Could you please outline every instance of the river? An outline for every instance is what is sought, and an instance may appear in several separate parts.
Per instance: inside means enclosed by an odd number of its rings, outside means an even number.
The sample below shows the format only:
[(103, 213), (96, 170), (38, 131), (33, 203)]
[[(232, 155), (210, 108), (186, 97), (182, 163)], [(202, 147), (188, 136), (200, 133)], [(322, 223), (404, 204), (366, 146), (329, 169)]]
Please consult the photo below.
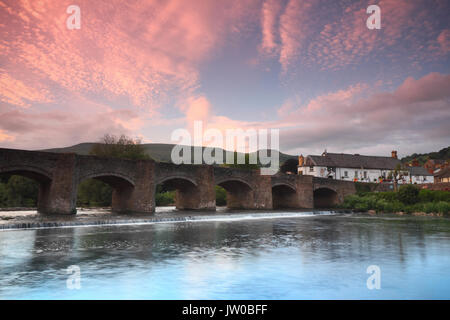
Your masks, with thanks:
[[(220, 219), (128, 225), (94, 226), (0, 231), (0, 299), (450, 299), (450, 219), (423, 217), (368, 216), (349, 214), (315, 214), (300, 212), (279, 217), (241, 215), (238, 219), (235, 214)], [(378, 266), (380, 289), (368, 289), (368, 266)], [(77, 273), (67, 274), (69, 265), (79, 271), (79, 283), (73, 280)]]

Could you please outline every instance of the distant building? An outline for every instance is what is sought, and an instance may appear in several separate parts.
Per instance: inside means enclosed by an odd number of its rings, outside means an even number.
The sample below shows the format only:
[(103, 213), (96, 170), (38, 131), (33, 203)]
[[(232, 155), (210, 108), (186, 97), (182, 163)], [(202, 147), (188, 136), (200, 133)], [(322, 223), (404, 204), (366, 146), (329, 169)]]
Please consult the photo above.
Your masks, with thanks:
[(447, 167), (439, 170), (434, 174), (434, 182), (437, 183), (450, 182), (450, 168), (448, 165)]
[(413, 166), (408, 168), (409, 174), (409, 183), (416, 184), (428, 183), (432, 183), (434, 182), (434, 178), (433, 174), (429, 173), (427, 169), (423, 167), (422, 167)]
[[(349, 181), (368, 182), (381, 182), (389, 180), (393, 172), (401, 163), (397, 156), (397, 151), (392, 151), (391, 157), (374, 156), (370, 156), (355, 154), (333, 153), (329, 153), (325, 151), (322, 155), (308, 155), (307, 157), (299, 156), (298, 174), (311, 175), (318, 177)], [(399, 179), (398, 183), (433, 183), (433, 176), (427, 170), (421, 167), (409, 167), (404, 170), (405, 173), (403, 177)]]
[(424, 166), (428, 171), (430, 173), (434, 173), (436, 170), (441, 169), (447, 166), (448, 164), (449, 163), (445, 160), (439, 159), (429, 159), (425, 162)]

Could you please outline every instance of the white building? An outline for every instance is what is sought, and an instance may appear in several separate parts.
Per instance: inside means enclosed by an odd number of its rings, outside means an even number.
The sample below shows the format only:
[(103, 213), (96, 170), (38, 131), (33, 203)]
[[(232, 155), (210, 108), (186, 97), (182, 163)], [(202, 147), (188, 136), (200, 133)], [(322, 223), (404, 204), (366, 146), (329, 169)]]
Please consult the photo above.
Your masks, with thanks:
[(429, 173), (424, 167), (408, 167), (409, 175), (409, 183), (416, 184), (430, 183), (434, 183), (434, 178), (433, 174)]
[[(356, 154), (331, 153), (325, 152), (321, 155), (309, 155), (305, 158), (301, 155), (299, 159), (298, 174), (311, 175), (318, 177), (359, 182), (376, 182), (389, 181), (392, 177), (393, 171), (402, 163), (398, 160), (396, 151), (392, 151), (391, 157), (372, 156), (368, 156)], [(399, 177), (399, 183), (429, 183), (433, 182), (433, 176), (429, 174), (423, 167), (424, 171), (413, 169), (413, 176), (410, 175), (411, 171), (406, 169), (401, 177)], [(420, 167), (410, 167), (413, 168), (422, 168)]]

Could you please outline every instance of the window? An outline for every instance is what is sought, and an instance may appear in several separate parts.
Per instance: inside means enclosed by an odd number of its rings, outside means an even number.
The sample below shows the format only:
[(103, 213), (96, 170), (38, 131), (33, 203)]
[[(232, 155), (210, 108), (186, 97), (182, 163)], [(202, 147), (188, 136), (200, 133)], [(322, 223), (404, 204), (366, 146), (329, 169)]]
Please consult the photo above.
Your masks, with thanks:
[(367, 173), (368, 172), (364, 171), (364, 178), (367, 179)]
[(355, 171), (354, 176), (356, 178), (358, 178), (358, 171)]
[(348, 171), (344, 171), (344, 177), (348, 177)]
[(312, 166), (310, 166), (309, 169), (310, 172), (313, 172), (314, 171), (314, 167)]

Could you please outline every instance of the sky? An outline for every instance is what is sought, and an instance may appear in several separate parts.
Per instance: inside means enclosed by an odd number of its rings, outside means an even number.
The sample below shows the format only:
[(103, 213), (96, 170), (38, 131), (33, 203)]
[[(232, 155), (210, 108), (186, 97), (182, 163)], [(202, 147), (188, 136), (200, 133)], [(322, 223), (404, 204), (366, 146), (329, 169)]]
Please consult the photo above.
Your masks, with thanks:
[[(374, 1), (326, 0), (151, 0), (147, 1), (85, 0), (0, 0), (0, 147), (35, 150), (98, 141), (105, 134), (123, 134), (141, 139), (145, 143), (176, 143), (171, 138), (172, 131), (181, 128), (192, 130), (194, 121), (202, 120), (205, 128), (228, 129), (280, 129), (280, 151), (292, 154), (319, 154), (326, 151), (389, 156), (392, 150), (398, 150), (399, 155), (435, 151), (450, 145), (450, 0), (384, 0)], [(378, 5), (381, 12), (381, 29), (370, 29), (366, 26), (368, 5)], [(66, 10), (71, 4), (80, 7), (80, 29), (69, 29), (66, 24), (73, 12)]]

